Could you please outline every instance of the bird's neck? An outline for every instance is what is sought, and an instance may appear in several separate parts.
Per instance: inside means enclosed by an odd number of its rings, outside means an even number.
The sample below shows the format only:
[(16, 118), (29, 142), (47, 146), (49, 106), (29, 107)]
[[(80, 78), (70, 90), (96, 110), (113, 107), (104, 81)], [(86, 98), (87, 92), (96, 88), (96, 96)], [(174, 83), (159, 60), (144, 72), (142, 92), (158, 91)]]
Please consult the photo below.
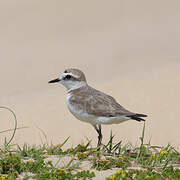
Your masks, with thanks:
[(66, 87), (68, 91), (68, 93), (73, 90), (78, 89), (82, 87), (87, 85), (87, 83), (83, 81), (73, 84), (71, 84), (71, 86)]

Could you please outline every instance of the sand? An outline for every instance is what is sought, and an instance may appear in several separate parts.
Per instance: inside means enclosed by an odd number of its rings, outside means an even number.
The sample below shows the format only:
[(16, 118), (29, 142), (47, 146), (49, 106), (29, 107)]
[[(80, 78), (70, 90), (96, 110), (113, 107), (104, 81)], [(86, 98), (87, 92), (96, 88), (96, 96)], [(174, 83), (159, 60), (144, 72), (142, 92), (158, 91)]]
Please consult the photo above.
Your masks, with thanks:
[[(67, 68), (75, 67), (84, 71), (90, 85), (115, 97), (120, 104), (132, 111), (149, 115), (146, 122), (145, 142), (150, 142), (155, 145), (165, 145), (169, 143), (180, 148), (180, 121), (179, 117), (180, 97), (180, 32), (180, 13), (179, 8), (180, 4), (178, 0), (171, 1), (159, 0), (146, 1), (140, 0), (136, 1), (120, 0), (108, 1), (104, 0), (94, 1), (85, 1), (81, 0), (73, 1), (21, 0), (12, 1), (8, 0), (0, 0), (0, 80), (1, 84), (0, 93), (0, 106), (6, 106), (11, 108), (15, 111), (18, 121), (18, 127), (28, 126), (29, 128), (18, 130), (12, 143), (25, 144), (62, 143), (63, 140), (70, 136), (68, 146), (75, 145), (82, 142), (86, 142), (86, 138), (91, 139), (94, 146), (97, 141), (97, 135), (94, 129), (88, 124), (78, 121), (71, 115), (66, 106), (66, 91), (64, 87), (58, 84), (48, 85), (48, 81), (57, 77)], [(116, 140), (121, 140), (125, 143), (139, 144), (139, 137), (142, 131), (143, 123), (130, 121), (117, 125), (103, 126), (104, 143), (107, 142), (111, 129), (116, 136)], [(1, 131), (6, 129), (13, 128), (14, 124), (12, 115), (5, 110), (0, 109)], [(1, 145), (5, 137), (10, 138), (11, 133), (2, 133), (0, 137)], [(42, 134), (46, 134), (47, 138)]]

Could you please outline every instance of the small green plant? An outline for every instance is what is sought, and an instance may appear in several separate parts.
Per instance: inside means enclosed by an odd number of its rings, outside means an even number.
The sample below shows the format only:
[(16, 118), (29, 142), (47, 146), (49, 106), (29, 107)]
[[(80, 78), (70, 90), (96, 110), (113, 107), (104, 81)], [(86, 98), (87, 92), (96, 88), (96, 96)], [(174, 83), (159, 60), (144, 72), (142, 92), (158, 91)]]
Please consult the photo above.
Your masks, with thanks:
[(119, 170), (114, 174), (105, 179), (108, 180), (120, 180), (118, 179), (127, 180), (132, 180), (130, 179), (139, 180), (143, 180), (147, 179), (152, 180), (162, 180), (166, 179), (179, 180), (180, 176), (180, 171), (179, 169), (175, 169), (172, 165), (161, 172), (156, 171), (152, 168), (144, 169), (137, 170), (139, 169), (133, 170), (125, 171), (121, 169)]
[(0, 162), (0, 173), (3, 174), (7, 174), (15, 177), (22, 172), (23, 172), (23, 169), (21, 157), (15, 154), (11, 153), (8, 153), (3, 156), (5, 157), (1, 157)]

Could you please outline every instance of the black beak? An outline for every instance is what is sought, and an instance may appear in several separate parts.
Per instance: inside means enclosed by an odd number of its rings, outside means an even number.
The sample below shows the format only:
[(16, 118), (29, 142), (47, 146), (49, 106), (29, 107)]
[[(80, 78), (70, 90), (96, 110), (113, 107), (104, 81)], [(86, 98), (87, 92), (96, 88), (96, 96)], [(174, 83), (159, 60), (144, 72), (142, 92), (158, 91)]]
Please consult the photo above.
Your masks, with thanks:
[(52, 80), (47, 83), (55, 83), (60, 81), (60, 79), (58, 78), (53, 80)]

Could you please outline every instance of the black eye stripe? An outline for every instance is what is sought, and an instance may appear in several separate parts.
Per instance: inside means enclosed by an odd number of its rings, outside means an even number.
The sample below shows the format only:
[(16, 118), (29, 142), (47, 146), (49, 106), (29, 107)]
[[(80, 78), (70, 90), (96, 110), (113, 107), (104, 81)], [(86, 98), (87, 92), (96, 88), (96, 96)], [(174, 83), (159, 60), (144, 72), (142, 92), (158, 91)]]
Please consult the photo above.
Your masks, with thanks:
[(66, 75), (64, 79), (71, 79), (73, 77), (70, 75)]

